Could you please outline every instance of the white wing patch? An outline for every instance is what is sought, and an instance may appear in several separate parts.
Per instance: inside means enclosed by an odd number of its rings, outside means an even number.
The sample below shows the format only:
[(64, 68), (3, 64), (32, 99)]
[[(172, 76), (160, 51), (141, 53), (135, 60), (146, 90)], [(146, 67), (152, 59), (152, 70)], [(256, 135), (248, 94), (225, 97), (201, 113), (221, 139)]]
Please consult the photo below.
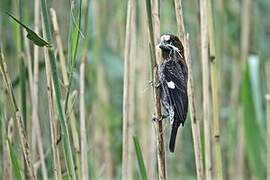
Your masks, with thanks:
[(175, 83), (172, 81), (168, 82), (167, 83), (168, 87), (171, 89), (175, 89)]

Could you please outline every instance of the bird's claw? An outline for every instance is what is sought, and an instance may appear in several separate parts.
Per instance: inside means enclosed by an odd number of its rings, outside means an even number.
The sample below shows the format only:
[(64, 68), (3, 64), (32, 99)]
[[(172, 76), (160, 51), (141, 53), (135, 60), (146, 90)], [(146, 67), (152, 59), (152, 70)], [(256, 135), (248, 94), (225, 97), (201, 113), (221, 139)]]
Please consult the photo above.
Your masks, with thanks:
[(162, 115), (160, 116), (162, 117), (158, 118), (154, 116), (152, 119), (154, 122), (159, 122), (168, 117), (167, 115)]
[(158, 82), (154, 84), (152, 80), (150, 82), (149, 80), (149, 85), (150, 85), (156, 88), (160, 87), (160, 82), (158, 80)]

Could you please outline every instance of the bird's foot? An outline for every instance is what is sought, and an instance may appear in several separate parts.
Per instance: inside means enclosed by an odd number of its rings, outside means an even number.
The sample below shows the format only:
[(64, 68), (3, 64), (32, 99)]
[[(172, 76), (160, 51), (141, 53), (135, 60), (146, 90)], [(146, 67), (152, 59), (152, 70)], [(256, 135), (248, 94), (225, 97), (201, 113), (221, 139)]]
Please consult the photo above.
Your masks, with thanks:
[(160, 116), (162, 117), (158, 118), (154, 116), (153, 116), (152, 120), (155, 122), (157, 122), (162, 121), (162, 120), (167, 118), (169, 116), (167, 115), (162, 115)]
[(152, 79), (150, 82), (149, 80), (149, 85), (150, 85), (156, 88), (160, 87), (160, 82), (159, 81), (155, 83), (154, 83)]

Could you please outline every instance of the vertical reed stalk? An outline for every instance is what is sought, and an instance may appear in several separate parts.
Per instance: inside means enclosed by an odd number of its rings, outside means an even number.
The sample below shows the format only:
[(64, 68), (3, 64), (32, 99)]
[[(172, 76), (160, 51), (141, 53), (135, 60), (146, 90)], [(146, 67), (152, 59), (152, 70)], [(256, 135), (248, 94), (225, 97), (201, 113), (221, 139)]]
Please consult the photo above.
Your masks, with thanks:
[[(21, 108), (23, 120), (25, 130), (23, 130), (27, 132), (27, 123), (26, 119), (27, 114), (26, 99), (26, 80), (25, 75), (26, 77), (25, 68), (24, 57), (23, 53), (24, 49), (24, 42), (23, 44), (24, 38), (23, 33), (23, 29), (20, 25), (19, 30), (19, 35), (20, 33), (18, 47), (19, 54), (19, 58), (20, 76), (20, 81), (21, 79), (20, 86), (20, 92)], [(22, 0), (19, 0), (19, 20), (22, 21), (23, 19), (23, 5)], [(25, 169), (28, 167), (25, 160), (24, 165), (25, 178), (27, 178), (27, 171), (29, 170)], [(24, 135), (27, 136), (27, 134)]]
[(197, 179), (200, 180), (201, 180), (205, 179), (204, 174), (203, 160), (202, 147), (200, 132), (200, 123), (197, 117), (196, 116), (196, 112), (194, 94), (193, 87), (192, 68), (192, 64), (190, 53), (189, 42), (189, 38), (188, 34), (187, 34), (185, 42), (186, 46), (185, 47), (185, 54), (189, 71), (189, 83), (188, 87), (189, 91), (188, 92), (189, 102), (191, 121), (191, 123), (193, 138), (194, 149), (196, 166)]
[(51, 74), (50, 64), (47, 50), (45, 49), (44, 48), (45, 66), (46, 76), (47, 84), (47, 88), (48, 104), (49, 118), (50, 130), (52, 147), (53, 161), (53, 168), (54, 176), (55, 180), (61, 180), (62, 178), (61, 173), (61, 169), (60, 158), (59, 149), (57, 145), (58, 138), (57, 136), (58, 132), (56, 115), (55, 116), (55, 111), (53, 95), (52, 79)]
[(81, 171), (82, 178), (83, 180), (87, 180), (89, 179), (88, 172), (88, 167), (87, 144), (86, 128), (85, 115), (85, 102), (84, 98), (85, 90), (85, 62), (87, 57), (86, 54), (88, 53), (85, 53), (85, 55), (82, 60), (80, 67), (80, 129), (81, 147)]
[[(35, 153), (36, 145), (37, 123), (39, 123), (38, 116), (38, 91), (39, 67), (38, 68), (39, 60), (39, 48), (38, 46), (34, 46), (33, 59), (34, 68), (33, 68), (32, 67), (32, 61), (29, 61), (28, 70), (30, 67), (31, 71), (33, 70), (33, 74), (30, 76), (34, 76), (30, 79), (30, 88), (32, 96), (32, 130), (32, 136), (31, 138), (32, 142), (31, 146), (31, 151), (33, 155), (33, 159), (36, 159), (36, 151)], [(38, 34), (39, 34), (40, 22), (40, 2), (39, 0), (35, 0), (34, 9), (34, 31)]]
[(55, 10), (52, 8), (50, 8), (50, 12), (52, 21), (53, 29), (55, 37), (57, 49), (59, 56), (60, 63), (61, 69), (62, 74), (63, 82), (66, 88), (68, 85), (68, 76), (66, 66), (66, 61), (65, 59), (63, 47), (61, 38), (60, 33), (58, 22)]
[[(27, 109), (26, 96), (27, 98), (26, 89), (26, 80), (25, 65), (23, 52), (24, 50), (24, 40), (23, 29), (20, 25), (20, 40), (19, 51), (20, 57), (19, 55), (20, 65), (20, 74), (21, 82), (20, 86), (21, 94), (21, 109), (24, 122), (24, 127), (26, 130), (27, 126), (26, 121), (27, 111), (26, 107)], [(22, 21), (23, 19), (23, 9), (22, 0), (19, 0), (19, 20)]]
[(211, 151), (211, 136), (210, 115), (210, 107), (209, 80), (209, 69), (208, 38), (208, 15), (207, 8), (208, 8), (207, 1), (209, 0), (200, 0), (200, 14), (201, 42), (201, 50), (202, 68), (203, 90), (203, 108), (204, 130), (204, 145), (205, 151), (204, 149), (205, 157), (205, 172), (206, 178), (207, 180), (211, 180), (212, 178), (212, 172)]
[[(48, 48), (50, 63), (52, 74), (53, 82), (55, 90), (56, 102), (56, 104), (58, 112), (61, 125), (62, 138), (63, 142), (65, 158), (67, 166), (68, 172), (68, 176), (72, 179), (76, 179), (75, 168), (73, 159), (69, 132), (66, 115), (62, 106), (61, 99), (62, 98), (59, 80), (58, 72), (56, 64), (56, 58), (54, 55), (54, 49), (52, 48)], [(46, 0), (42, 0), (42, 13), (45, 30), (46, 36), (48, 41), (52, 43), (52, 36), (50, 26)]]
[[(160, 13), (159, 4), (159, 0), (154, 0), (153, 3), (153, 7), (151, 6), (151, 2), (150, 0), (146, 0), (147, 17), (148, 21), (148, 27), (150, 39), (151, 62), (152, 68), (152, 76), (153, 82), (155, 85), (158, 81), (158, 66), (160, 59), (160, 57), (158, 53), (156, 53), (155, 47), (155, 43), (158, 39), (160, 35), (159, 24)], [(163, 126), (162, 121), (155, 121), (154, 123), (156, 134), (157, 155), (158, 169), (158, 176), (159, 180), (166, 180), (166, 162), (165, 158), (164, 139)], [(160, 91), (159, 87), (153, 87), (153, 91), (155, 108), (155, 118), (160, 119), (161, 117)], [(153, 9), (153, 14), (152, 11), (152, 7)], [(152, 21), (152, 17), (153, 15), (153, 19)], [(154, 25), (153, 23), (154, 20)]]
[(19, 130), (20, 139), (23, 152), (24, 159), (25, 161), (26, 167), (28, 171), (30, 178), (31, 179), (35, 180), (36, 178), (34, 174), (33, 167), (29, 151), (29, 145), (27, 139), (25, 130), (23, 117), (17, 105), (12, 87), (12, 86), (9, 74), (8, 73), (6, 64), (4, 60), (4, 57), (2, 53), (2, 49), (0, 49), (0, 66), (1, 71), (4, 81), (6, 87), (8, 91), (8, 94), (10, 98), (14, 108), (14, 114), (15, 114)]
[[(66, 65), (66, 61), (64, 55), (63, 47), (58, 23), (56, 14), (54, 9), (52, 8), (51, 7), (50, 11), (53, 29), (54, 34), (56, 42), (56, 46), (59, 56), (61, 73), (62, 75), (64, 86), (66, 88), (68, 88), (68, 92), (67, 99), (69, 99), (69, 95), (71, 86), (69, 83), (68, 75)], [(70, 107), (69, 115), (67, 119), (70, 119), (71, 132), (73, 141), (73, 146), (75, 150), (76, 156), (76, 162), (77, 172), (80, 172), (81, 167), (80, 158), (80, 153), (79, 136), (78, 132), (76, 128), (76, 119), (74, 111), (72, 107), (72, 103), (74, 103), (67, 100), (67, 104), (68, 103), (66, 107), (68, 110)], [(72, 78), (69, 79), (72, 80)]]
[(216, 49), (215, 45), (214, 28), (213, 21), (212, 4), (211, 0), (208, 0), (208, 6), (207, 8), (208, 14), (209, 40), (209, 45), (210, 61), (211, 76), (212, 98), (212, 124), (211, 128), (213, 143), (213, 152), (214, 175), (214, 179), (223, 180), (222, 158), (220, 139), (219, 115), (219, 109), (218, 88), (218, 72), (216, 58)]
[(185, 49), (185, 55), (187, 63), (188, 69), (188, 91), (190, 115), (191, 119), (191, 124), (193, 139), (195, 158), (196, 167), (197, 179), (199, 180), (203, 180), (204, 178), (203, 159), (201, 143), (200, 128), (200, 124), (196, 116), (195, 102), (194, 95), (193, 87), (192, 68), (192, 64), (189, 45), (189, 35), (185, 33), (184, 19), (183, 18), (182, 4), (181, 0), (175, 0), (175, 8), (176, 18), (177, 22), (178, 32), (180, 39), (184, 44)]
[(148, 57), (149, 49), (145, 48), (144, 46), (140, 46), (140, 44), (149, 44), (148, 37), (148, 29), (146, 15), (147, 17), (146, 10), (145, 1), (139, 1), (139, 8), (140, 12), (138, 17), (140, 22), (139, 27), (138, 39), (137, 41), (141, 43), (137, 45), (139, 56), (137, 56), (137, 61), (134, 61), (137, 63), (136, 70), (139, 73), (136, 73), (137, 87), (136, 89), (137, 93), (136, 97), (137, 107), (139, 126), (138, 128), (139, 132), (139, 138), (142, 143), (142, 150), (144, 153), (145, 160), (148, 177), (150, 179), (157, 179), (156, 172), (156, 166), (155, 143), (154, 128), (148, 128), (152, 126), (152, 122), (148, 120), (152, 117), (149, 112), (152, 108), (151, 99), (152, 101), (151, 91), (145, 89), (146, 84), (149, 80), (150, 71), (149, 66), (147, 66), (145, 61)]
[[(40, 126), (38, 112), (38, 94), (39, 66), (39, 48), (38, 46), (34, 46), (34, 66), (32, 82), (31, 81), (32, 87), (32, 115), (32, 130), (33, 128), (32, 135), (32, 150), (36, 149), (36, 140), (37, 142), (38, 152), (40, 159), (41, 163), (42, 177), (45, 180), (49, 179), (48, 178), (47, 170), (45, 160), (43, 146)], [(40, 2), (39, 0), (35, 0), (34, 20), (35, 28), (35, 32), (39, 34), (40, 22)], [(28, 67), (32, 69), (32, 66), (30, 62), (29, 63)], [(36, 152), (35, 151), (31, 151), (34, 152)]]
[(132, 163), (133, 163), (131, 159), (132, 151), (132, 134), (132, 130), (133, 112), (132, 114), (133, 108), (133, 99), (134, 95), (131, 93), (134, 92), (132, 85), (132, 72), (134, 67), (132, 67), (132, 55), (134, 55), (134, 51), (132, 47), (135, 39), (133, 38), (133, 34), (135, 26), (135, 1), (133, 0), (128, 0), (127, 17), (126, 28), (125, 43), (124, 66), (124, 73), (123, 106), (123, 127), (122, 162), (122, 179), (126, 180), (132, 178)]

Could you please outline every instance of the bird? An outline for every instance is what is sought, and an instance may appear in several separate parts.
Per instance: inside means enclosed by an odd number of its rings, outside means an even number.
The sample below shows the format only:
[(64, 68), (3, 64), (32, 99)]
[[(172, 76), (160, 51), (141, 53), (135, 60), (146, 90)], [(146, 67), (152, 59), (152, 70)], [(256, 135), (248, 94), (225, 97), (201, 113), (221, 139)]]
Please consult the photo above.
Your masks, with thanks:
[(166, 113), (166, 117), (170, 120), (171, 126), (171, 133), (169, 143), (169, 148), (170, 152), (174, 152), (175, 148), (175, 143), (178, 129), (180, 125), (184, 126), (188, 110), (188, 96), (187, 92), (188, 72), (188, 68), (185, 59), (184, 52), (184, 48), (182, 43), (177, 36), (170, 34), (165, 34), (161, 36), (158, 46), (161, 50), (161, 56), (162, 54), (161, 62), (158, 66), (158, 77), (160, 89), (160, 99), (163, 109)]

